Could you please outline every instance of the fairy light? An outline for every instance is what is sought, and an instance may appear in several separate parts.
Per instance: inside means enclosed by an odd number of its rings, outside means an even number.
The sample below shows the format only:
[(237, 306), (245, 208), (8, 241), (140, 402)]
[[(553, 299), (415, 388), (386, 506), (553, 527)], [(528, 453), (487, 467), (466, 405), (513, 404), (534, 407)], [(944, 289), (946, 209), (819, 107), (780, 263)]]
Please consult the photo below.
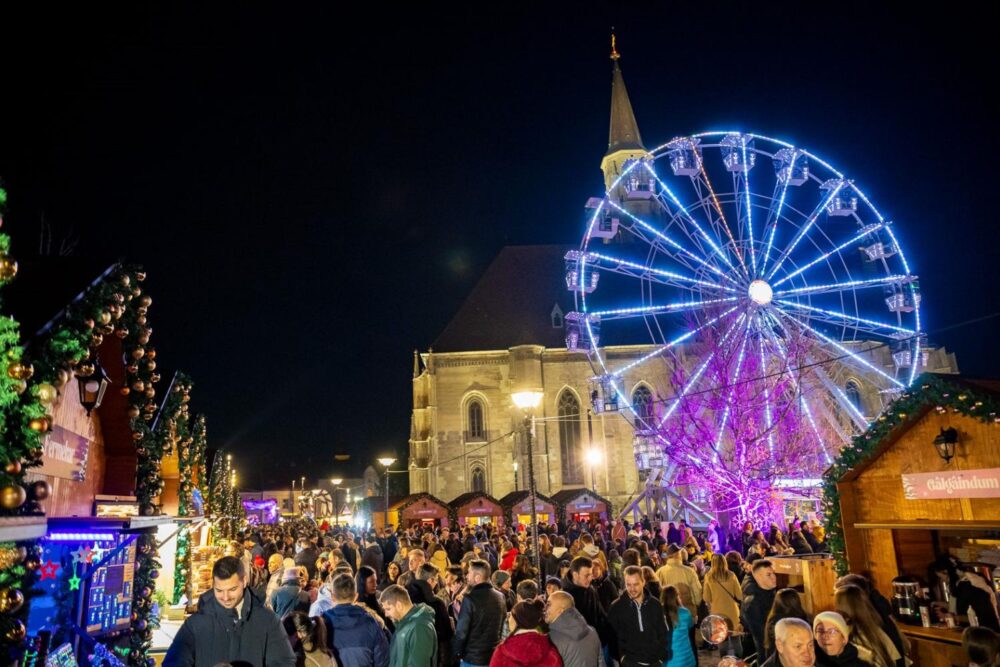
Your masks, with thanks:
[(773, 455), (774, 449), (774, 435), (771, 426), (772, 412), (769, 391), (766, 376), (766, 359), (764, 349), (764, 339), (762, 335), (758, 340), (761, 373), (764, 377), (763, 383), (764, 387), (765, 423), (765, 428), (768, 433), (768, 444), (769, 450)]
[(719, 451), (730, 412), (730, 408), (735, 394), (735, 389), (738, 384), (742, 368), (746, 346), (749, 336), (749, 329), (751, 320), (747, 319), (747, 326), (742, 339), (737, 359), (735, 372), (729, 399), (724, 410), (715, 444), (713, 456), (713, 461), (718, 463), (719, 457)]
[(709, 191), (711, 198), (722, 221), (725, 231), (733, 246), (736, 255), (746, 276), (750, 276), (738, 245), (735, 240), (731, 231), (713, 187), (704, 168), (704, 162), (701, 157), (695, 152), (696, 159), (700, 172)]
[(877, 327), (891, 330), (910, 335), (915, 335), (917, 331), (888, 323), (882, 322), (840, 312), (826, 309), (792, 301), (779, 299), (775, 302), (790, 308), (815, 312), (844, 320), (871, 325)]
[(610, 319), (615, 319), (615, 316), (649, 315), (666, 312), (688, 310), (717, 304), (733, 302), (739, 298), (733, 297), (707, 300), (682, 302), (653, 306), (614, 309), (601, 311), (595, 311), (589, 314), (592, 316)]
[(871, 225), (864, 228), (854, 237), (826, 253), (788, 274), (773, 284), (773, 288), (800, 274), (834, 254), (839, 252), (845, 248), (858, 242), (866, 236), (885, 227), (883, 223)]
[(753, 273), (756, 277), (757, 272), (754, 248), (754, 243), (752, 213), (750, 193), (749, 174), (750, 169), (747, 162), (747, 143), (746, 138), (741, 136), (741, 143), (743, 166), (743, 177), (746, 201), (747, 224), (749, 241), (749, 252)]
[(769, 279), (774, 276), (783, 263), (791, 254), (805, 235), (813, 225), (819, 216), (827, 207), (844, 185), (844, 181), (842, 179), (831, 191), (824, 201), (810, 216), (806, 223), (798, 232), (790, 245), (779, 257), (779, 259), (768, 275)]
[(646, 266), (638, 263), (607, 255), (601, 253), (589, 252), (590, 260), (597, 259), (613, 264), (630, 268), (671, 279), (687, 282), (712, 288), (733, 292), (734, 288), (727, 287), (714, 283), (678, 274), (673, 272)]
[(907, 275), (892, 275), (873, 279), (848, 281), (839, 283), (834, 283), (782, 290), (775, 292), (776, 297), (811, 294), (829, 291), (839, 291), (850, 288), (882, 286), (895, 283), (904, 283), (915, 279), (915, 276)]
[(785, 179), (772, 225), (761, 266), (761, 274), (765, 272), (767, 263), (772, 248), (777, 226), (781, 216), (781, 212), (784, 204), (791, 176), (798, 153), (795, 149), (792, 149), (792, 159), (789, 166), (789, 177)]

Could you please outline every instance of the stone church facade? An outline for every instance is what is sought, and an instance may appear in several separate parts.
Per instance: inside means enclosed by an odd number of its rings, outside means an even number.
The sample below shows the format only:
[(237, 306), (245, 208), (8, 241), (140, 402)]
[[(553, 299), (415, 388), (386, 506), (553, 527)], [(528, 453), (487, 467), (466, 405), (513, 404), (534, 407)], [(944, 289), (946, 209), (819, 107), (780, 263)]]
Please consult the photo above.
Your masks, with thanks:
[[(690, 503), (653, 474), (666, 464), (620, 412), (605, 411), (595, 400), (594, 372), (585, 353), (567, 351), (565, 315), (573, 310), (573, 293), (566, 288), (563, 258), (575, 245), (505, 246), (429, 351), (414, 354), (412, 415), (408, 462), (410, 493), (428, 492), (447, 502), (469, 491), (483, 491), (497, 498), (528, 487), (528, 462), (523, 412), (512, 403), (511, 394), (529, 385), (543, 390), (543, 400), (535, 415), (533, 462), (538, 492), (549, 496), (566, 488), (588, 488), (612, 502), (616, 514), (627, 508), (677, 518), (689, 516)], [(627, 160), (646, 155), (618, 63), (614, 53), (609, 149), (600, 163), (606, 187), (611, 187)], [(644, 364), (622, 376), (623, 398), (637, 409), (675, 394), (666, 364)], [(870, 419), (883, 408), (876, 385), (846, 366), (833, 364), (828, 375)], [(631, 343), (604, 347), (606, 355), (624, 364), (655, 349), (639, 337)], [(954, 356), (939, 348), (927, 352), (926, 371), (957, 372)], [(677, 346), (680, 364), (694, 363), (703, 353), (696, 343)], [(891, 369), (893, 361), (887, 347), (866, 352), (871, 364)], [(623, 201), (622, 206), (643, 206), (649, 203)], [(599, 463), (590, 467), (588, 453), (593, 453)], [(635, 499), (645, 496), (644, 505), (636, 506)]]

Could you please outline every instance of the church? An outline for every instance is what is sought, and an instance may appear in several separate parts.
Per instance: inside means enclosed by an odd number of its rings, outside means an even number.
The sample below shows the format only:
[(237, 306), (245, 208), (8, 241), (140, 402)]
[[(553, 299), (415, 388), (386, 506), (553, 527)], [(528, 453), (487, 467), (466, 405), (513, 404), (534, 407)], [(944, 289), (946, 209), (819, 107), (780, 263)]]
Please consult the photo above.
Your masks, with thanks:
[[(575, 295), (568, 289), (564, 257), (578, 245), (505, 246), (427, 352), (413, 352), (413, 396), (408, 465), (410, 494), (428, 493), (447, 502), (465, 494), (480, 493), (497, 499), (528, 488), (528, 452), (523, 414), (510, 397), (529, 380), (544, 393), (541, 405), (535, 410), (532, 443), (534, 476), (538, 494), (560, 500), (584, 491), (610, 504), (610, 515), (660, 514), (666, 520), (684, 519), (703, 526), (709, 515), (695, 490), (672, 486), (666, 460), (643, 431), (612, 406), (606, 406), (594, 381), (595, 371), (586, 353), (566, 344)], [(609, 143), (600, 165), (606, 189), (610, 195), (629, 161), (648, 157), (623, 79), (618, 53), (613, 50)], [(675, 395), (667, 365), (642, 365), (622, 376), (619, 391), (636, 411), (650, 410), (658, 397)], [(876, 386), (855, 370), (836, 363), (828, 374), (870, 420), (884, 405)], [(601, 340), (602, 355), (626, 365), (656, 349), (647, 335)], [(934, 372), (957, 372), (954, 356), (941, 349), (924, 350), (923, 367)], [(619, 195), (619, 204), (637, 216), (655, 215), (650, 202)], [(695, 360), (705, 352), (695, 342), (677, 347), (678, 358)], [(884, 348), (869, 352), (874, 364), (891, 367), (891, 351)], [(628, 241), (611, 238), (608, 243)]]

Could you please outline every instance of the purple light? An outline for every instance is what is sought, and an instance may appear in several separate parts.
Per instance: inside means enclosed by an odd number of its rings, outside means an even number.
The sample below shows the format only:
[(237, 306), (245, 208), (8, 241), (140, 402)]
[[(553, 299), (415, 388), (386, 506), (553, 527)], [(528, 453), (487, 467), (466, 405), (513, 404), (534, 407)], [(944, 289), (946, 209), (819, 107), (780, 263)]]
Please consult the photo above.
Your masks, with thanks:
[(74, 542), (103, 541), (107, 542), (116, 540), (114, 534), (110, 533), (84, 532), (52, 532), (47, 537), (50, 541), (61, 542)]
[(270, 499), (256, 500), (244, 499), (242, 502), (245, 509), (248, 513), (257, 512), (262, 512), (263, 516), (263, 522), (270, 524), (277, 523), (278, 519), (278, 504), (276, 499)]

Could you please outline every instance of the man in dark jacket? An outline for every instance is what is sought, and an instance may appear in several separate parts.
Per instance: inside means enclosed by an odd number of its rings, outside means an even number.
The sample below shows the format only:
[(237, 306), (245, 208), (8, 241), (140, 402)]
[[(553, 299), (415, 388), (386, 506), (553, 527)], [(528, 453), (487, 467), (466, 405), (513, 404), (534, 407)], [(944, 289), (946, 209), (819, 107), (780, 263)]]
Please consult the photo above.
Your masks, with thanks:
[(463, 666), (486, 666), (490, 663), (491, 657), (500, 641), (501, 627), (506, 615), (505, 605), (502, 594), (494, 588), (490, 582), (490, 565), (479, 558), (469, 562), (469, 570), (466, 577), (468, 588), (462, 601), (453, 641), (453, 654), (461, 659)]
[(319, 552), (311, 542), (305, 537), (300, 537), (296, 543), (295, 548), (294, 564), (300, 567), (304, 567), (307, 574), (307, 580), (311, 581), (316, 578), (316, 566), (319, 556)]
[(751, 572), (752, 576), (745, 579), (743, 586), (743, 599), (741, 607), (741, 619), (746, 631), (750, 633), (753, 639), (759, 658), (763, 659), (765, 628), (767, 617), (772, 607), (775, 596), (776, 578), (771, 562), (765, 558), (754, 561)]
[(270, 606), (278, 617), (282, 618), (287, 614), (294, 611), (302, 611), (308, 613), (310, 604), (310, 594), (303, 589), (303, 581), (306, 571), (300, 567), (293, 567), (284, 572), (282, 585), (272, 593), (270, 600)]
[(668, 659), (668, 632), (662, 607), (659, 601), (645, 593), (645, 582), (640, 567), (632, 565), (624, 569), (625, 591), (612, 605), (607, 616), (610, 639), (609, 651), (612, 658), (617, 659), (623, 667), (632, 667), (636, 665), (661, 665)]
[(595, 629), (587, 624), (580, 613), (574, 608), (572, 596), (562, 591), (558, 591), (550, 596), (546, 604), (544, 617), (549, 629), (549, 639), (555, 645), (565, 667), (596, 667), (604, 664), (601, 645)]
[(433, 583), (439, 574), (436, 566), (429, 563), (424, 563), (418, 569), (415, 577), (405, 589), (408, 594), (413, 605), (424, 603), (434, 611), (434, 624), (439, 647), (437, 655), (447, 658), (451, 656), (451, 642), (454, 632), (447, 607), (443, 600), (433, 592)]
[(381, 574), (383, 571), (383, 566), (384, 562), (382, 549), (377, 542), (374, 534), (370, 534), (364, 540), (365, 547), (361, 557), (361, 565), (370, 567), (377, 573)]
[(284, 630), (277, 616), (263, 606), (262, 602), (246, 590), (246, 573), (240, 560), (234, 557), (219, 558), (213, 567), (213, 590), (203, 595), (199, 602), (199, 610), (185, 621), (172, 643), (163, 662), (164, 667), (213, 667), (217, 664), (243, 662), (260, 667), (295, 667), (295, 658)]
[(340, 546), (341, 551), (343, 552), (345, 561), (350, 565), (352, 572), (356, 572), (359, 565), (358, 545), (355, 543), (353, 533), (348, 532), (344, 541)]
[(387, 633), (375, 614), (364, 607), (355, 603), (358, 594), (354, 577), (345, 573), (336, 576), (331, 586), (334, 607), (324, 612), (322, 617), (326, 626), (328, 639), (340, 665), (349, 665), (353, 667), (387, 667), (389, 660), (389, 645)]
[(597, 592), (592, 585), (592, 572), (593, 562), (587, 556), (578, 556), (571, 561), (570, 569), (562, 583), (562, 590), (570, 594), (574, 600), (574, 606), (583, 616), (587, 623), (596, 629), (601, 640), (602, 646), (609, 645), (609, 635), (605, 621), (607, 610), (601, 605)]
[(616, 585), (612, 582), (603, 568), (603, 564), (598, 560), (592, 560), (592, 587), (597, 591), (598, 599), (603, 609), (607, 610), (619, 596), (619, 591)]
[(397, 585), (391, 585), (382, 593), (381, 600), (390, 617), (396, 624), (396, 631), (393, 636), (390, 647), (390, 667), (437, 667), (439, 662), (438, 649), (434, 626), (434, 612), (426, 605), (412, 603), (405, 589)]

